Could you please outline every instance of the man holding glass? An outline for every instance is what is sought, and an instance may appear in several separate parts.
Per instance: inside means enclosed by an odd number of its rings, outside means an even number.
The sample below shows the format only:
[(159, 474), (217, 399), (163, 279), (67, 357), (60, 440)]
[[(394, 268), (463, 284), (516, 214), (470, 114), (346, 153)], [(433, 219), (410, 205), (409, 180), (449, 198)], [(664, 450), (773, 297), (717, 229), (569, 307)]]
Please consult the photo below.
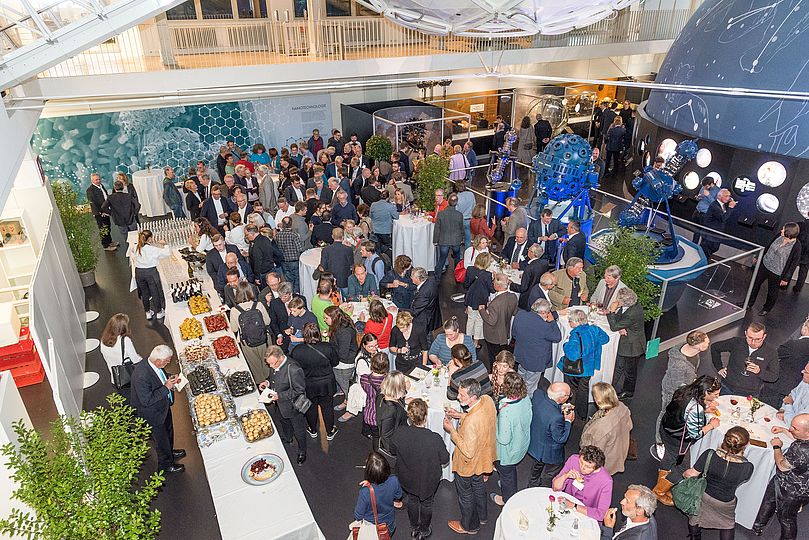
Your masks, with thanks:
[[(737, 395), (758, 397), (763, 383), (770, 383), (776, 381), (779, 376), (779, 362), (775, 349), (765, 344), (766, 335), (766, 327), (761, 322), (751, 322), (745, 331), (745, 337), (736, 337), (714, 343), (710, 347), (713, 364), (722, 380), (720, 395)], [(722, 353), (729, 353), (728, 362), (723, 366)]]

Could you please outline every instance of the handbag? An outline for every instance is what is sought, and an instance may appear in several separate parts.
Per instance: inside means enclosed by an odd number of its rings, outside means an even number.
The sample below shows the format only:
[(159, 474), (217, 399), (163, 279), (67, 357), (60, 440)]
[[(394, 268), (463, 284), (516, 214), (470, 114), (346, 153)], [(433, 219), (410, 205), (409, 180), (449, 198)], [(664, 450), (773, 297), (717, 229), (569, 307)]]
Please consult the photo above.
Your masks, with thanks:
[(674, 504), (681, 511), (690, 516), (694, 516), (699, 514), (703, 495), (707, 485), (707, 481), (706, 477), (714, 451), (710, 451), (706, 459), (706, 463), (701, 475), (690, 478), (685, 478), (671, 488), (671, 492)]
[(372, 524), (363, 520), (359, 522), (356, 521), (351, 524), (351, 533), (347, 540), (370, 540), (374, 539), (383, 540), (390, 540), (390, 534), (388, 528), (387, 523), (379, 523), (374, 490), (373, 486), (367, 481), (363, 481), (360, 485), (368, 488), (370, 492), (370, 497), (374, 518), (374, 523)]
[(583, 357), (583, 342), (580, 334), (577, 333), (580, 343), (580, 350), (581, 356), (577, 359), (571, 359), (565, 355), (562, 359), (562, 371), (565, 375), (580, 376), (584, 374)]
[[(463, 258), (456, 264), (454, 271), (454, 277), (457, 283), (464, 283), (466, 276), (466, 267), (464, 264)], [(475, 250), (473, 247), (472, 254), (472, 260), (474, 261), (475, 254)]]
[[(312, 404), (310, 400), (302, 393), (297, 396), (293, 401), (293, 406), (295, 410), (302, 414), (306, 414)], [(290, 369), (288, 366), (287, 370), (290, 389), (294, 388), (292, 386)]]
[(121, 346), (122, 364), (118, 365), (112, 366), (111, 371), (112, 371), (113, 383), (116, 389), (121, 390), (130, 386), (131, 384), (131, 377), (134, 370), (134, 365), (129, 357), (125, 357), (124, 344), (125, 336), (120, 336)]

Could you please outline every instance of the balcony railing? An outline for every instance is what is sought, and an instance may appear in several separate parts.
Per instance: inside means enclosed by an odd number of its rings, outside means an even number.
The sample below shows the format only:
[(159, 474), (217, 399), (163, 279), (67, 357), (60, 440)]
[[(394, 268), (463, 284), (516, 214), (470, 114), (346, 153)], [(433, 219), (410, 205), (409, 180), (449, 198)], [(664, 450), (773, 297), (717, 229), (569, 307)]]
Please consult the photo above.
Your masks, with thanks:
[(402, 27), (382, 17), (332, 18), (318, 21), (296, 20), (287, 22), (267, 20), (183, 21), (164, 21), (142, 24), (47, 70), (39, 77), (58, 77), (236, 66), (403, 57), (428, 55), (628, 43), (674, 39), (686, 23), (692, 12), (685, 10), (624, 10), (615, 17), (562, 35), (491, 39), (450, 36), (434, 36)]

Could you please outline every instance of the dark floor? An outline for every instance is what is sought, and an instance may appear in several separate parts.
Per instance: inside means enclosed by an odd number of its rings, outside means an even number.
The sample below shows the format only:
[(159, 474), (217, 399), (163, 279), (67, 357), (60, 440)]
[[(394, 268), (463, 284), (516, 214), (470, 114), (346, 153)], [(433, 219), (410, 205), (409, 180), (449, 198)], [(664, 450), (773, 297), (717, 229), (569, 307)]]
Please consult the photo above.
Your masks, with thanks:
[[(369, 450), (369, 441), (360, 435), (359, 421), (340, 424), (340, 432), (332, 444), (320, 439), (311, 442), (308, 462), (295, 470), (319, 526), (328, 540), (342, 540), (348, 535), (347, 524), (352, 520), (358, 482), (362, 479), (362, 465)], [(173, 413), (177, 446), (187, 450), (186, 473), (168, 478), (156, 504), (162, 514), (162, 539), (215, 539), (220, 537), (215, 514), (199, 452), (196, 445), (186, 400), (176, 401)], [(100, 312), (99, 320), (88, 325), (87, 337), (98, 337), (108, 317), (121, 310), (131, 316), (134, 343), (141, 355), (147, 355), (154, 345), (166, 342), (171, 343), (168, 330), (158, 322), (145, 320), (136, 295), (128, 292), (129, 272), (123, 249), (113, 254), (104, 253), (97, 272), (98, 284), (86, 290), (87, 308)], [(626, 472), (615, 477), (613, 507), (618, 504), (627, 485), (633, 483), (654, 484), (658, 464), (649, 456), (648, 448), (654, 442), (653, 427), (660, 405), (660, 383), (666, 366), (665, 353), (657, 359), (645, 362), (640, 368), (638, 390), (631, 406), (639, 450), (639, 461), (627, 462)], [(769, 327), (768, 341), (780, 345), (801, 322), (809, 309), (809, 297), (785, 293), (765, 320)], [(459, 537), (446, 527), (446, 520), (460, 517), (453, 483), (444, 481), (440, 486), (434, 505), (433, 537), (440, 540)], [(21, 390), (35, 427), (39, 429), (55, 414), (46, 383)], [(85, 392), (84, 409), (103, 404), (105, 396), (113, 391), (101, 353), (97, 350), (87, 355), (87, 370), (102, 373), (101, 381)], [(656, 514), (662, 539), (687, 538), (687, 520), (676, 510), (662, 506)], [(441, 288), (442, 313), (445, 318), (454, 314), (464, 319), (460, 305), (451, 302), (450, 295), (459, 290), (449, 271), (444, 277)], [(480, 538), (492, 538), (499, 509), (490, 502), (488, 524), (482, 527)], [(715, 340), (741, 333), (742, 321), (710, 335)], [(397, 512), (398, 538), (407, 537), (407, 517), (405, 509)], [(577, 422), (567, 450), (569, 454), (576, 452), (581, 425)], [(531, 459), (526, 457), (519, 470), (521, 487), (527, 482)], [(778, 538), (779, 531), (777, 523), (771, 523), (764, 538)], [(799, 527), (805, 535), (809, 529), (808, 514), (800, 514)], [(755, 539), (750, 531), (737, 526), (738, 539)], [(150, 455), (145, 467), (149, 473), (157, 467), (154, 456)], [(705, 531), (704, 539), (718, 538), (716, 531)], [(705, 372), (711, 372), (710, 360), (705, 358), (702, 365)], [(496, 475), (489, 480), (489, 489), (495, 491)], [(757, 319), (752, 310), (746, 320)]]

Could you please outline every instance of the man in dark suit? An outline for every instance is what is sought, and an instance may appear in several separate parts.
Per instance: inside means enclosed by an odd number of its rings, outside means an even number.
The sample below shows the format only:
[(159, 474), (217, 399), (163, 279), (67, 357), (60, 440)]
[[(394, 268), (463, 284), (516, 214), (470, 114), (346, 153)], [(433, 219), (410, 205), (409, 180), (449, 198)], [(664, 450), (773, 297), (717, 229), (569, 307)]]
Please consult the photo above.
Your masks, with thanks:
[(528, 248), (527, 260), (521, 278), (520, 284), (511, 284), (509, 289), (519, 294), (519, 301), (518, 305), (520, 309), (529, 309), (530, 306), (528, 302), (531, 289), (539, 284), (541, 276), (547, 272), (549, 268), (549, 262), (541, 256), (543, 256), (542, 248), (539, 244), (535, 243)]
[[(770, 345), (765, 345), (766, 331), (764, 324), (757, 322), (753, 322), (748, 325), (744, 337), (735, 337), (713, 343), (710, 347), (713, 364), (722, 380), (721, 395), (729, 394), (758, 397), (763, 383), (772, 383), (779, 378), (780, 367), (776, 351)], [(730, 353), (727, 364), (723, 367), (722, 356), (724, 352)]]
[(253, 208), (252, 204), (248, 202), (247, 195), (244, 193), (238, 193), (235, 197), (236, 205), (234, 212), (237, 212), (240, 216), (242, 225), (247, 223), (247, 217), (253, 212)]
[(135, 408), (137, 415), (144, 419), (151, 429), (152, 436), (155, 441), (158, 461), (158, 469), (170, 473), (178, 473), (186, 470), (183, 464), (175, 464), (175, 459), (180, 459), (187, 454), (183, 449), (173, 449), (174, 437), (173, 422), (170, 408), (174, 401), (173, 388), (178, 383), (178, 375), (167, 376), (164, 369), (172, 359), (173, 351), (167, 345), (158, 345), (152, 351), (148, 359), (136, 363), (131, 378), (131, 404)]
[[(620, 399), (631, 399), (634, 394), (637, 376), (638, 363), (645, 357), (646, 347), (646, 339), (644, 325), (644, 312), (642, 307), (638, 302), (637, 294), (631, 289), (627, 287), (618, 290), (616, 297), (608, 308), (607, 319), (611, 330), (619, 332), (618, 352), (613, 380)], [(623, 374), (624, 378), (622, 384), (618, 384)]]
[(334, 226), (331, 222), (331, 212), (328, 210), (324, 210), (320, 217), (321, 221), (313, 227), (311, 235), (311, 242), (314, 247), (318, 247), (322, 245), (331, 245), (334, 241), (333, 236)]
[(570, 219), (567, 228), (568, 236), (566, 241), (562, 250), (562, 263), (566, 263), (570, 259), (576, 257), (585, 260), (586, 245), (587, 241), (584, 234), (580, 232), (580, 222), (574, 219)]
[[(557, 281), (556, 277), (553, 272), (547, 271), (541, 276), (538, 284), (530, 289), (528, 295), (528, 300), (527, 304), (530, 308), (537, 299), (544, 299), (551, 302), (549, 292), (555, 288)], [(558, 320), (558, 313), (553, 310), (554, 318)]]
[(390, 440), (390, 452), (396, 456), (396, 472), (404, 493), (411, 530), (414, 534), (413, 538), (425, 538), (430, 535), (433, 501), (442, 477), (442, 467), (449, 463), (449, 454), (441, 436), (426, 428), (428, 406), (421, 398), (416, 398), (407, 405), (407, 414), (409, 422), (397, 428)]
[(357, 143), (352, 146), (354, 157), (357, 157), (359, 162), (360, 167), (367, 168), (371, 169), (373, 161), (367, 156), (363, 155), (363, 151), (361, 143)]
[(316, 195), (318, 200), (327, 204), (331, 206), (334, 196), (334, 194), (332, 190), (323, 179), (322, 176), (315, 178), (314, 183), (314, 187)]
[(804, 321), (799, 329), (800, 333), (799, 338), (787, 341), (778, 347), (777, 352), (779, 363), (779, 376), (776, 382), (763, 384), (761, 394), (761, 400), (777, 409), (781, 408), (783, 400), (802, 379), (802, 371), (809, 357), (809, 321)]
[(285, 189), (284, 196), (293, 207), (296, 202), (304, 202), (306, 198), (305, 191), (302, 179), (297, 175), (291, 177), (291, 184)]
[(411, 273), (411, 278), (416, 288), (410, 310), (414, 321), (414, 325), (423, 327), (427, 335), (428, 344), (432, 341), (432, 331), (441, 325), (441, 318), (437, 287), (435, 279), (428, 276), (427, 271), (419, 267), (414, 267)]
[(542, 117), (541, 113), (536, 113), (536, 122), (534, 126), (535, 136), (538, 147), (538, 151), (542, 152), (552, 136), (553, 130), (551, 124)]
[(185, 203), (190, 215), (191, 220), (197, 219), (200, 215), (204, 200), (199, 191), (201, 186), (198, 187), (197, 183), (190, 179), (184, 183), (184, 190), (186, 193)]
[[(726, 224), (729, 218), (730, 212), (736, 205), (736, 201), (732, 199), (730, 192), (726, 189), (721, 189), (718, 193), (715, 201), (710, 204), (703, 218), (703, 225), (708, 229), (719, 232), (724, 232)], [(720, 248), (721, 240), (719, 236), (707, 233), (703, 233), (700, 245), (705, 253), (706, 257), (710, 260), (712, 254)]]
[(225, 259), (225, 264), (219, 266), (216, 279), (214, 281), (215, 288), (221, 295), (226, 284), (228, 282), (227, 277), (229, 270), (234, 270), (239, 280), (244, 280), (251, 284), (255, 282), (252, 270), (246, 260), (240, 258), (234, 253), (228, 252)]
[(97, 172), (90, 175), (91, 184), (86, 191), (86, 197), (91, 207), (91, 211), (99, 228), (103, 248), (107, 251), (114, 251), (118, 248), (118, 243), (113, 243), (110, 235), (111, 223), (109, 214), (102, 211), (102, 207), (109, 195), (107, 190), (102, 184), (100, 175)]
[(278, 297), (272, 298), (269, 303), (267, 309), (270, 319), (270, 330), (272, 334), (272, 339), (276, 345), (281, 346), (283, 350), (287, 351), (290, 342), (289, 337), (284, 331), (290, 327), (288, 321), (289, 315), (288, 304), (292, 298), (298, 297), (306, 301), (304, 297), (298, 294), (293, 294), (293, 288), (291, 283), (285, 281), (278, 284)]
[(322, 249), (321, 256), (320, 270), (333, 273), (338, 288), (344, 298), (348, 298), (348, 279), (352, 272), (354, 263), (354, 252), (352, 248), (343, 244), (344, 232), (342, 228), (337, 227), (332, 230), (333, 243)]
[(263, 391), (267, 386), (271, 388), (270, 396), (271, 402), (276, 404), (281, 418), (280, 422), (282, 443), (292, 444), (293, 434), (298, 446), (297, 464), (301, 465), (306, 461), (307, 453), (306, 443), (307, 435), (304, 415), (294, 407), (294, 403), (298, 396), (305, 394), (306, 383), (303, 369), (295, 362), (288, 359), (280, 347), (271, 344), (266, 351), (266, 362), (272, 369), (269, 378), (259, 384), (259, 389)]
[(228, 198), (221, 195), (221, 186), (217, 184), (211, 187), (211, 196), (204, 201), (200, 214), (200, 216), (205, 218), (224, 235), (224, 230), (223, 226), (226, 224), (228, 216), (231, 212), (235, 211), (235, 206)]
[(267, 273), (273, 270), (281, 262), (274, 259), (272, 241), (265, 236), (260, 234), (257, 227), (253, 224), (245, 226), (245, 238), (250, 242), (249, 253), (249, 260), (251, 268), (253, 272), (254, 283), (262, 286), (265, 282)]
[(518, 228), (513, 236), (508, 239), (505, 244), (502, 253), (503, 259), (509, 262), (513, 269), (517, 269), (524, 270), (528, 262), (528, 252), (530, 245), (528, 242), (527, 230), (524, 228)]
[(548, 382), (543, 382), (543, 372), (554, 364), (553, 344), (560, 342), (562, 338), (560, 329), (552, 311), (550, 302), (545, 299), (538, 299), (531, 307), (531, 311), (519, 310), (514, 319), (512, 326), (512, 335), (515, 341), (514, 356), (519, 365), (518, 374), (525, 380), (529, 395), (533, 395), (538, 386), (547, 387)]
[(621, 502), (621, 520), (617, 521), (617, 508), (610, 508), (604, 516), (604, 528), (613, 530), (610, 538), (617, 540), (658, 540), (657, 524), (653, 515), (657, 506), (657, 499), (655, 495), (648, 487), (641, 485), (629, 485)]
[(203, 201), (210, 197), (211, 193), (211, 189), (214, 185), (218, 185), (220, 182), (213, 182), (208, 174), (203, 174), (199, 176), (198, 189), (198, 193), (200, 197)]
[(439, 280), (443, 272), (450, 251), (452, 251), (454, 263), (455, 264), (462, 260), (461, 249), (464, 240), (463, 216), (456, 208), (458, 198), (457, 194), (453, 193), (448, 197), (448, 207), (436, 215), (433, 239), (433, 243), (438, 246), (438, 258), (435, 269), (435, 275)]
[(565, 446), (570, 434), (571, 425), (574, 420), (575, 412), (571, 409), (564, 414), (561, 409), (561, 404), (566, 403), (570, 396), (571, 391), (569, 386), (562, 382), (557, 382), (550, 385), (547, 392), (541, 389), (537, 389), (532, 396), (532, 416), (530, 432), (530, 441), (528, 453), (535, 461), (533, 465), (528, 487), (550, 487), (553, 478), (561, 471), (565, 458)]
[(119, 228), (122, 235), (127, 236), (128, 232), (137, 230), (137, 220), (140, 204), (132, 194), (124, 191), (124, 183), (120, 180), (116, 180), (114, 184), (114, 192), (106, 199), (102, 205), (102, 212), (111, 216), (113, 221)]
[(351, 195), (353, 204), (356, 206), (359, 202), (359, 198), (362, 190), (369, 184), (372, 177), (372, 171), (368, 168), (360, 168), (360, 174), (355, 177), (352, 177), (350, 188)]
[(216, 284), (220, 266), (224, 266), (228, 253), (235, 253), (239, 259), (243, 258), (237, 247), (233, 245), (226, 245), (224, 238), (220, 235), (214, 235), (211, 239), (214, 247), (206, 252), (206, 271)]
[(560, 236), (564, 235), (566, 230), (564, 225), (557, 219), (553, 217), (553, 213), (550, 209), (544, 208), (540, 215), (540, 219), (531, 221), (528, 228), (528, 240), (530, 244), (539, 243), (543, 248), (544, 252), (543, 257), (548, 260), (551, 264), (555, 263), (557, 255), (557, 241)]

